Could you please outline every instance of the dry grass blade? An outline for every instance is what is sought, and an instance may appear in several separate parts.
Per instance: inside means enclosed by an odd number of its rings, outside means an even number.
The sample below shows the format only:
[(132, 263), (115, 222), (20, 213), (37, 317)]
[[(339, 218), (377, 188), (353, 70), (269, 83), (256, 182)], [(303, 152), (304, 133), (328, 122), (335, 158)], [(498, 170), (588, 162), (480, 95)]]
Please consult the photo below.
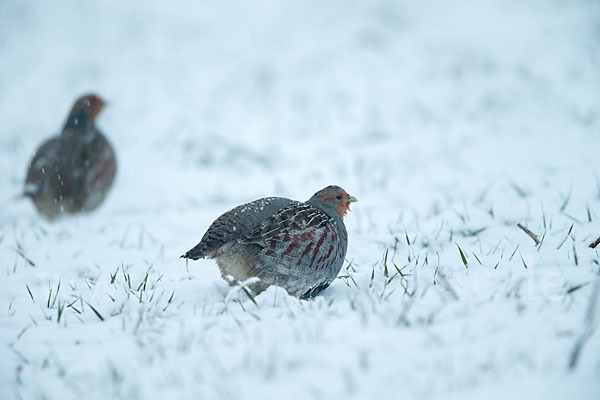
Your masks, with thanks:
[(539, 241), (538, 236), (526, 227), (520, 223), (518, 223), (517, 226), (522, 230), (535, 242), (536, 246), (540, 244), (540, 239)]
[(596, 247), (600, 245), (600, 238), (599, 236), (596, 240), (589, 245), (590, 248), (595, 249)]

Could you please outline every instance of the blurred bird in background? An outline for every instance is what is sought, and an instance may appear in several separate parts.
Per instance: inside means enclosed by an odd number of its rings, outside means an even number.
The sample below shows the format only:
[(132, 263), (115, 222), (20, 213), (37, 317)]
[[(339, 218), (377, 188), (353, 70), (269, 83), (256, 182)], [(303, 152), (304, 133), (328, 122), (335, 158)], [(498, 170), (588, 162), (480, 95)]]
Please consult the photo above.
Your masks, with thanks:
[(52, 219), (61, 215), (92, 211), (102, 204), (113, 184), (117, 167), (114, 150), (106, 138), (95, 126), (95, 120), (105, 106), (105, 101), (96, 94), (88, 94), (79, 98), (72, 107), (61, 133), (57, 136), (50, 138), (41, 145), (30, 163), (25, 182), (24, 195), (32, 199), (37, 210), (45, 216)]

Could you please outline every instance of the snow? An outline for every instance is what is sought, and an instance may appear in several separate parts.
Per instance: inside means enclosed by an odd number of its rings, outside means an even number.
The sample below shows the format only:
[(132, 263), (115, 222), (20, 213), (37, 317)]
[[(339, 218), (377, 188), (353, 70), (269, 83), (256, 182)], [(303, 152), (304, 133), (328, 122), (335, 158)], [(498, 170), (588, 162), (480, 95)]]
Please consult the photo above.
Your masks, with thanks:
[[(600, 250), (587, 247), (600, 235), (600, 51), (600, 5), (591, 1), (436, 1), (212, 1), (80, 2), (0, 1), (0, 150), (0, 275), (0, 388), (1, 399), (324, 398), (598, 398), (600, 393), (600, 306), (590, 307), (600, 271)], [(251, 300), (242, 289), (228, 287), (213, 261), (186, 262), (178, 257), (197, 243), (214, 218), (239, 204), (270, 195), (304, 200), (328, 184), (339, 185), (361, 200), (345, 218), (349, 239), (347, 262), (334, 284), (315, 300), (299, 301), (275, 286)], [(109, 105), (97, 123), (117, 149), (119, 169), (116, 182), (105, 204), (93, 214), (49, 222), (37, 215), (32, 203), (20, 198), (27, 166), (38, 144), (60, 129), (75, 98), (91, 90), (107, 98)], [(577, 341), (592, 330), (573, 370), (568, 367)], [(522, 224), (543, 239), (539, 248), (516, 224)]]

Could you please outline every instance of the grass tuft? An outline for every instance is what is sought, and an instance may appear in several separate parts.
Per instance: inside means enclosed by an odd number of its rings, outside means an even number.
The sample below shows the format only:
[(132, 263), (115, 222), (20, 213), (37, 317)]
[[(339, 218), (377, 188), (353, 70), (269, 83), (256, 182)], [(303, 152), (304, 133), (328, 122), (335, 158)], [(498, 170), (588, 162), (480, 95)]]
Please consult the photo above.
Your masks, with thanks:
[(564, 212), (571, 198), (572, 190), (570, 189), (568, 194), (566, 195), (564, 200), (560, 208), (560, 212)]
[(35, 301), (32, 293), (30, 289), (26, 283), (27, 292), (28, 290), (29, 295), (31, 298), (33, 302), (34, 304), (35, 302)]
[(58, 294), (60, 290), (61, 286), (61, 279), (59, 276), (59, 279), (56, 291), (54, 296), (54, 300), (52, 302), (52, 306), (53, 308), (57, 300)]
[(25, 255), (24, 251), (21, 246), (20, 243), (17, 242), (17, 247), (14, 249), (16, 253), (26, 261), (30, 266), (35, 267), (36, 265), (32, 260)]
[(254, 297), (250, 292), (245, 286), (242, 286), (241, 288), (246, 295), (255, 305), (256, 306), (258, 306), (256, 301)]
[(459, 251), (461, 259), (465, 267), (468, 268), (468, 262), (466, 257), (463, 251), (459, 245), (455, 242), (455, 244), (457, 247)]
[(110, 279), (110, 284), (114, 284), (115, 282), (118, 271), (119, 268), (118, 267), (114, 274), (111, 273), (110, 275), (111, 281)]
[(572, 231), (574, 224), (571, 224), (571, 225), (566, 236), (565, 237), (561, 242), (557, 248), (557, 250), (561, 248), (568, 238)]
[(523, 257), (519, 251), (519, 255), (521, 259), (523, 265), (525, 269), (528, 269), (528, 267)]
[(511, 179), (509, 177), (509, 184), (512, 189), (516, 192), (518, 196), (522, 198), (526, 198), (529, 194), (526, 190), (521, 187), (515, 182)]
[(86, 303), (98, 318), (102, 321), (104, 321), (105, 320), (101, 313), (88, 302), (86, 300)]
[(571, 294), (576, 291), (588, 285), (590, 283), (589, 281), (578, 285), (573, 286), (568, 289), (567, 288), (566, 294)]
[(512, 261), (512, 259), (516, 253), (519, 247), (519, 245), (517, 245), (515, 249), (509, 258), (509, 261)]
[(57, 312), (57, 323), (60, 323), (61, 317), (62, 317), (65, 306), (64, 303), (63, 303), (59, 301)]
[(385, 252), (384, 259), (384, 275), (387, 279), (389, 276), (388, 265), (387, 260), (388, 262), (388, 249), (387, 247)]
[(79, 298), (78, 298), (74, 300), (74, 301), (67, 305), (67, 307), (73, 309), (76, 313), (81, 314), (81, 311), (74, 306), (74, 305), (78, 300), (79, 302)]

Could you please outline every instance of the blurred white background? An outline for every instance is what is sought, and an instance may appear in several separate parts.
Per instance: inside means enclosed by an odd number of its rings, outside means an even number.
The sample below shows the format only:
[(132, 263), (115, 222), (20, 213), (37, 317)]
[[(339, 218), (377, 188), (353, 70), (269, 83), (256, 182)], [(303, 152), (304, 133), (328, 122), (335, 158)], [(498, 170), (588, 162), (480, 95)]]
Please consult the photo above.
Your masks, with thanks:
[[(598, 335), (594, 336), (574, 375), (565, 368), (582, 327), (598, 270), (598, 253), (586, 246), (600, 234), (600, 4), (596, 1), (329, 1), (26, 1), (0, 0), (0, 236), (2, 323), (2, 398), (245, 398), (433, 397), (595, 398), (599, 391)], [(302, 200), (328, 184), (338, 184), (361, 200), (345, 220), (351, 241), (347, 256), (357, 287), (347, 278), (340, 279), (320, 298), (302, 304), (274, 289), (258, 297), (259, 308), (230, 294), (212, 261), (186, 265), (176, 258), (196, 243), (214, 218), (235, 205), (263, 196), (279, 195)], [(29, 161), (41, 140), (60, 131), (74, 99), (93, 90), (111, 103), (97, 123), (118, 150), (118, 179), (106, 203), (96, 213), (49, 223), (37, 215), (31, 203), (18, 198)], [(404, 294), (399, 279), (387, 284), (382, 261), (385, 249), (394, 247), (397, 266), (407, 266), (416, 301)], [(140, 303), (126, 287), (125, 270), (139, 283), (148, 271), (157, 295)], [(559, 275), (558, 297), (518, 294), (521, 280), (538, 290), (550, 272)], [(81, 298), (83, 315), (67, 308), (60, 324), (56, 324), (57, 305)], [(515, 224), (521, 221), (548, 241), (539, 250)], [(60, 278), (63, 285), (55, 304), (47, 308), (45, 300)], [(180, 306), (161, 311), (173, 290)], [(465, 269), (454, 242), (467, 252), (470, 268)], [(84, 303), (92, 304), (107, 319), (102, 323)], [(111, 275), (123, 265), (123, 274), (113, 283)], [(450, 286), (439, 285), (440, 274)]]

